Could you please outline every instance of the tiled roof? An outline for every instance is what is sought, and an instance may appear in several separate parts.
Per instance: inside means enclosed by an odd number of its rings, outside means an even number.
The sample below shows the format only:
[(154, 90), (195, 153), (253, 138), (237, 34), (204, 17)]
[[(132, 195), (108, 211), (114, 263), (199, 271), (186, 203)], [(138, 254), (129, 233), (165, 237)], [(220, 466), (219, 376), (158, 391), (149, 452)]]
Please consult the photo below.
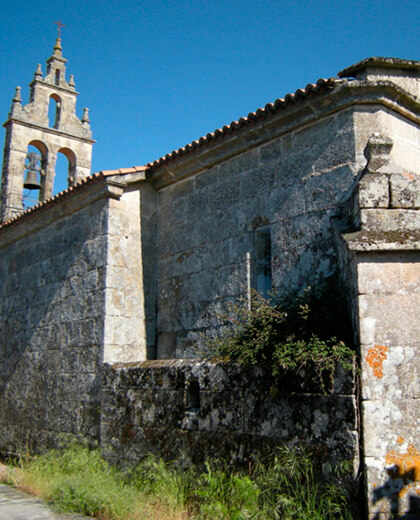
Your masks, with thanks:
[(23, 219), (25, 217), (42, 211), (48, 207), (54, 204), (58, 201), (67, 198), (72, 193), (84, 189), (86, 185), (90, 185), (106, 176), (103, 172), (99, 172), (84, 178), (74, 185), (60, 192), (54, 196), (33, 206), (4, 222), (0, 224), (0, 230), (3, 228)]
[(147, 170), (147, 166), (132, 166), (134, 167), (123, 168), (111, 170), (103, 170), (99, 173), (103, 174), (105, 176), (115, 175), (122, 174), (134, 173), (138, 172), (145, 171)]
[(309, 84), (303, 89), (299, 89), (292, 93), (286, 94), (284, 98), (279, 98), (254, 112), (249, 113), (247, 116), (222, 127), (179, 149), (175, 150), (156, 160), (144, 166), (135, 166), (127, 168), (122, 168), (110, 170), (104, 170), (93, 174), (83, 179), (76, 184), (61, 192), (51, 198), (39, 203), (16, 216), (0, 224), (0, 230), (22, 220), (28, 216), (42, 211), (48, 207), (68, 197), (71, 193), (82, 190), (87, 185), (109, 176), (120, 175), (145, 171), (150, 173), (162, 165), (181, 156), (191, 152), (196, 149), (212, 143), (212, 142), (245, 126), (250, 125), (263, 119), (298, 102), (304, 98), (308, 98), (325, 90), (333, 87), (338, 80), (335, 78), (320, 79), (314, 84)]
[(67, 198), (70, 194), (83, 189), (88, 185), (92, 184), (103, 178), (114, 175), (140, 172), (146, 170), (146, 166), (135, 166), (127, 168), (123, 168), (112, 170), (104, 170), (84, 178), (74, 185), (62, 191), (50, 198), (35, 205), (20, 213), (14, 217), (0, 224), (0, 230), (4, 227), (8, 226), (19, 220), (20, 221), (26, 216), (39, 212), (63, 199)]
[(309, 84), (303, 89), (297, 89), (294, 94), (289, 93), (283, 98), (276, 99), (273, 103), (268, 103), (264, 108), (260, 108), (255, 111), (248, 114), (247, 116), (222, 127), (179, 149), (171, 152), (147, 165), (148, 170), (151, 171), (166, 163), (214, 141), (245, 126), (249, 125), (265, 118), (274, 113), (286, 108), (290, 105), (295, 104), (303, 98), (307, 98), (324, 90), (333, 87), (337, 81), (336, 77), (327, 79), (320, 79), (314, 84)]

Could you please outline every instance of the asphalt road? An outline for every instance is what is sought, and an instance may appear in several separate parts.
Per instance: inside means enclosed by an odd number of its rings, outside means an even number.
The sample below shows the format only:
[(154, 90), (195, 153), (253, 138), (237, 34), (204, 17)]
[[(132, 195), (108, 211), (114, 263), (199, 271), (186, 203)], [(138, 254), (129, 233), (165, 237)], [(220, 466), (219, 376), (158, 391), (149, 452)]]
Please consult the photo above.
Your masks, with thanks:
[(40, 500), (8, 486), (0, 484), (0, 520), (86, 520), (93, 517), (88, 517), (75, 514), (59, 514), (55, 513)]

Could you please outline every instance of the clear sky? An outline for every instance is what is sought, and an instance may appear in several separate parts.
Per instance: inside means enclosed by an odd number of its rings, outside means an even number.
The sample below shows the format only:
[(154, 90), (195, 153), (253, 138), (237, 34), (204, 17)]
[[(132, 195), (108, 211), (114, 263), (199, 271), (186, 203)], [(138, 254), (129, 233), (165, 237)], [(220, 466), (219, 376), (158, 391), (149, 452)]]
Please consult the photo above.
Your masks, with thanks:
[(322, 77), (333, 77), (340, 70), (368, 56), (385, 56), (420, 60), (420, 2), (416, 0), (319, 1), (229, 0), (153, 0), (100, 0), (11, 0), (2, 2), (0, 24), (1, 51), (0, 66), (0, 115), (6, 120), (16, 85), (22, 86), (23, 101), (28, 102), (28, 86), (38, 63), (42, 63), (45, 74), (45, 61), (52, 53), (57, 31), (54, 22), (61, 19), (65, 26), (62, 31), (63, 56), (67, 58), (67, 78), (73, 72), (79, 94), (77, 109), (80, 118), (84, 106), (89, 107), (93, 136), (96, 141), (93, 151), (92, 171), (146, 164), (280, 97)]

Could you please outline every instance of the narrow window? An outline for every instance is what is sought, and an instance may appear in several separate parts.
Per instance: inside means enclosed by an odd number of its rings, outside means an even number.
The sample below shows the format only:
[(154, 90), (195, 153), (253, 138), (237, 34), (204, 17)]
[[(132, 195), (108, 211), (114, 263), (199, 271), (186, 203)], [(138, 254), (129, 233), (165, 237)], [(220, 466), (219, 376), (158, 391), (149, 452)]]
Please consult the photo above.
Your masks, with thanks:
[(256, 289), (264, 298), (268, 297), (272, 287), (271, 251), (271, 233), (270, 228), (265, 227), (256, 230), (256, 252)]
[(55, 85), (59, 86), (60, 84), (60, 70), (57, 69), (55, 72)]
[(55, 94), (50, 96), (49, 105), (48, 115), (49, 121), (49, 126), (52, 128), (57, 128), (59, 127), (61, 111), (61, 101), (60, 97)]
[(199, 412), (200, 406), (200, 391), (199, 382), (193, 378), (192, 380), (188, 381), (186, 391), (186, 407), (187, 411), (194, 413)]
[(76, 165), (76, 155), (71, 149), (67, 148), (62, 148), (58, 150), (57, 157), (55, 165), (55, 169), (54, 188), (53, 193), (54, 195), (66, 189), (71, 186), (75, 183)]

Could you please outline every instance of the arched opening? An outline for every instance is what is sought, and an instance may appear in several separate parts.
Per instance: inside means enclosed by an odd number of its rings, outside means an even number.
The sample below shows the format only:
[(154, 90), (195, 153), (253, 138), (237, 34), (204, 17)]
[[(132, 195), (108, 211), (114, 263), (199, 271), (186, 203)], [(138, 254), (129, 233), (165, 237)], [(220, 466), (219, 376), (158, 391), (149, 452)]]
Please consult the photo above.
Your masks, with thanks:
[(62, 148), (58, 150), (55, 168), (55, 172), (54, 187), (53, 193), (54, 195), (66, 189), (70, 186), (74, 184), (74, 180), (76, 167), (76, 157), (73, 151), (67, 148)]
[(48, 114), (49, 128), (57, 128), (59, 127), (61, 112), (61, 101), (60, 97), (56, 94), (51, 94), (49, 101)]
[(48, 150), (44, 143), (40, 141), (32, 141), (27, 148), (27, 155), (25, 161), (23, 199), (23, 206), (25, 210), (37, 204), (42, 197), (42, 188), (44, 184)]

